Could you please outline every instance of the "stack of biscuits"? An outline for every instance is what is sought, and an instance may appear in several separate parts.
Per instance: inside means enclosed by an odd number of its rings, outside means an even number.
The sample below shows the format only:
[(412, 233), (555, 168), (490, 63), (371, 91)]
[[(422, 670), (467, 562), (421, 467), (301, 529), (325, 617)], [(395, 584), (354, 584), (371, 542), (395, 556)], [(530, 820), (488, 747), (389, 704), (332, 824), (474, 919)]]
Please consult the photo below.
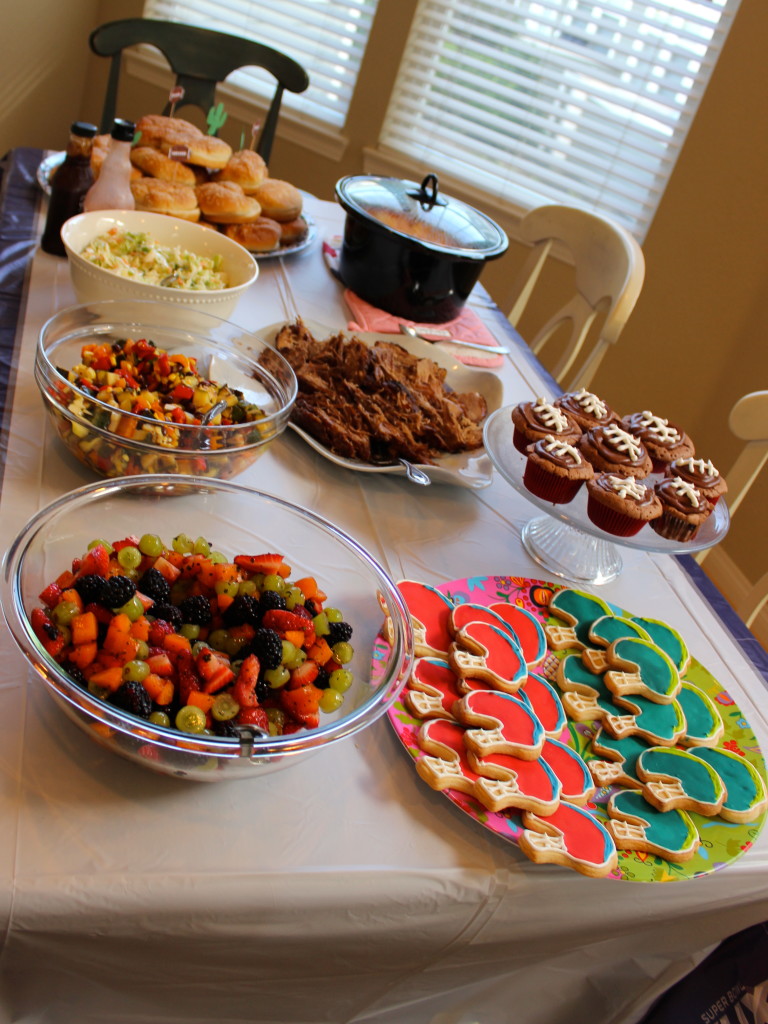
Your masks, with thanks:
[[(269, 177), (268, 167), (260, 156), (252, 150), (234, 151), (224, 140), (205, 134), (189, 121), (159, 115), (145, 115), (136, 124), (138, 139), (131, 152), (133, 171), (131, 186), (137, 210), (160, 213), (203, 224), (221, 231), (253, 253), (267, 253), (301, 242), (309, 229), (302, 215), (303, 196), (292, 183)], [(109, 135), (96, 137), (92, 154), (92, 167), (97, 177), (109, 144)]]

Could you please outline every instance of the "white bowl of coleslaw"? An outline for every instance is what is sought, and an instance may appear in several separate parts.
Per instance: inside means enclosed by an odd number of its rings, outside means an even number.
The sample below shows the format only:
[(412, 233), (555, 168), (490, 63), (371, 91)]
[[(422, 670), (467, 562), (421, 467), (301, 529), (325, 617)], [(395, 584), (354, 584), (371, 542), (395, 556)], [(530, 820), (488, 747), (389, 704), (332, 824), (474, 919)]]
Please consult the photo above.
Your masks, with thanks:
[(230, 316), (243, 292), (258, 278), (258, 264), (245, 248), (212, 228), (156, 213), (133, 211), (107, 210), (79, 214), (64, 223), (61, 235), (67, 254), (72, 282), (79, 303), (116, 299), (155, 300), (213, 314), (224, 319)]

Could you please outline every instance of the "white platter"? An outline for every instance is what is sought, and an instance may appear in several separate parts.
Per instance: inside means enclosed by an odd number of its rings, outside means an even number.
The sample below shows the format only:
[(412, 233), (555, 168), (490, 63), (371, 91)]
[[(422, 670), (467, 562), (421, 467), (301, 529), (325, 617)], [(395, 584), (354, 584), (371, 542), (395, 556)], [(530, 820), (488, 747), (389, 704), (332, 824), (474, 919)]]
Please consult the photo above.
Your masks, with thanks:
[(38, 184), (45, 194), (50, 195), (51, 189), (51, 178), (56, 169), (63, 163), (66, 155), (65, 151), (59, 151), (46, 156), (39, 165), (36, 174)]
[(258, 261), (273, 259), (279, 257), (292, 255), (304, 251), (312, 245), (317, 236), (317, 229), (315, 223), (308, 214), (302, 212), (301, 217), (307, 224), (308, 228), (308, 234), (302, 239), (294, 244), (282, 246), (275, 250), (267, 252), (252, 252), (251, 255)]
[[(495, 373), (469, 367), (456, 361), (444, 351), (425, 341), (400, 335), (350, 331), (342, 328), (342, 333), (357, 338), (370, 347), (379, 341), (396, 343), (415, 356), (432, 360), (446, 370), (446, 383), (454, 390), (459, 392), (476, 391), (485, 397), (489, 415), (501, 406), (503, 390), (500, 380)], [(446, 455), (438, 459), (435, 465), (417, 464), (419, 469), (428, 475), (432, 483), (440, 483), (474, 489), (486, 488), (491, 482), (495, 467), (483, 447), (472, 451)], [(310, 446), (330, 461), (337, 465), (357, 472), (406, 476), (406, 469), (401, 465), (375, 465), (338, 456), (294, 423), (288, 426)], [(305, 319), (304, 324), (319, 341), (340, 332), (338, 328), (333, 328)], [(284, 326), (285, 320), (256, 331), (254, 335), (272, 345), (278, 332)]]

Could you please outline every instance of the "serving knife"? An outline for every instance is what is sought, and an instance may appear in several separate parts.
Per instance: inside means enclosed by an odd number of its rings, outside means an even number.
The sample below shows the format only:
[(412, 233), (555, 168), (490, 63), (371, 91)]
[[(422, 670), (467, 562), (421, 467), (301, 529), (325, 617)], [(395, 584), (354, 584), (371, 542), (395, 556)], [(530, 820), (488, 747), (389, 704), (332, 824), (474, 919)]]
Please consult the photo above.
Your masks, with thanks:
[[(494, 346), (452, 337), (447, 331), (440, 329), (433, 332), (420, 332), (409, 325), (400, 322), (399, 329), (403, 335), (414, 337), (433, 343), (445, 342), (491, 354), (509, 354), (509, 349), (502, 346)], [(439, 339), (435, 339), (436, 334), (442, 335)]]

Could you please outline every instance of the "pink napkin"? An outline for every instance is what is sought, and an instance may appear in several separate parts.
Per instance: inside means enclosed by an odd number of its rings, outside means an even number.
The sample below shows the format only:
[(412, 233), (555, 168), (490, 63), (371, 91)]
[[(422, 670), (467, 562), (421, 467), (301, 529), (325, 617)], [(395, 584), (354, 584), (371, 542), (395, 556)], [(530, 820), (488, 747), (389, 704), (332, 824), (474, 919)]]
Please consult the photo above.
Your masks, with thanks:
[(497, 355), (485, 356), (479, 352), (451, 345), (442, 332), (449, 331), (451, 335), (470, 341), (495, 346), (499, 343), (473, 310), (465, 308), (458, 318), (439, 324), (422, 324), (396, 317), (369, 304), (347, 289), (343, 295), (353, 317), (347, 326), (352, 330), (400, 335), (399, 323), (408, 324), (421, 333), (428, 335), (427, 341), (444, 341), (449, 348), (451, 356), (467, 365), (491, 368), (503, 366), (503, 356)]

